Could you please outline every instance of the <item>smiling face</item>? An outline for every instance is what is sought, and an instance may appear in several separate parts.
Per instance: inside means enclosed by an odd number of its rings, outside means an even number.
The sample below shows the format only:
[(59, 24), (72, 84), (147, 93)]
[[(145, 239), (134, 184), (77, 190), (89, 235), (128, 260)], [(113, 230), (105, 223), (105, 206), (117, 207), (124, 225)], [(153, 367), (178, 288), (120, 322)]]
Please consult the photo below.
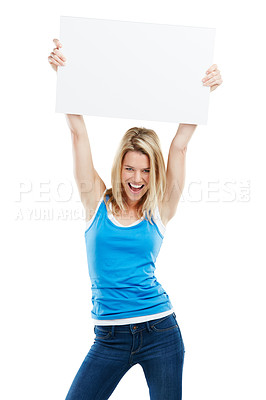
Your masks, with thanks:
[(122, 184), (127, 197), (127, 201), (129, 206), (133, 206), (138, 203), (138, 202), (148, 189), (149, 179), (150, 164), (148, 156), (138, 151), (128, 151), (125, 156), (123, 161), (121, 175)]

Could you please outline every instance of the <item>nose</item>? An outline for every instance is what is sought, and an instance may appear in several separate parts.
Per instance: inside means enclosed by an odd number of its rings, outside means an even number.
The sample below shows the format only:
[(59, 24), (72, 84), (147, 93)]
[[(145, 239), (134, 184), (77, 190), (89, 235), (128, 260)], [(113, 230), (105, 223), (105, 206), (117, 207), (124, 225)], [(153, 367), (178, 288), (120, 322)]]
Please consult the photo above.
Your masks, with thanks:
[(136, 184), (142, 181), (141, 176), (141, 171), (139, 171), (135, 170), (134, 176), (134, 180)]

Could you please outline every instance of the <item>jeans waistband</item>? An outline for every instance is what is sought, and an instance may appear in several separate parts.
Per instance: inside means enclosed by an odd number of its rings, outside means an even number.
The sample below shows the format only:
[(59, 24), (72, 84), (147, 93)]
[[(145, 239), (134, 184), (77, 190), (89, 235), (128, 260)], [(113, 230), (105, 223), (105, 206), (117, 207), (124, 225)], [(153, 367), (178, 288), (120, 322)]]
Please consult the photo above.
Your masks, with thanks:
[(173, 313), (170, 314), (160, 318), (142, 322), (130, 324), (120, 325), (111, 325), (99, 326), (95, 325), (101, 330), (108, 330), (112, 335), (113, 336), (115, 332), (124, 333), (135, 333), (141, 331), (145, 329), (149, 331), (151, 331), (151, 326), (152, 326), (160, 321), (164, 321), (163, 320), (172, 316), (176, 319), (176, 315), (174, 311)]

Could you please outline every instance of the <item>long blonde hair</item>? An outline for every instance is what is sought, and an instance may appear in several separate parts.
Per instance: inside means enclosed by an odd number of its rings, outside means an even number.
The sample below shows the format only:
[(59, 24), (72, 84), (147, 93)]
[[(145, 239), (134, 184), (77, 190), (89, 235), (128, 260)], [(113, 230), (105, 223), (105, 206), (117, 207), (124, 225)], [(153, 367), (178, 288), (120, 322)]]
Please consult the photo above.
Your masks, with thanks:
[[(128, 151), (139, 151), (149, 157), (150, 163), (149, 184), (149, 188), (139, 201), (137, 208), (137, 214), (139, 218), (145, 215), (145, 212), (150, 223), (152, 224), (151, 219), (155, 212), (158, 201), (162, 201), (166, 186), (166, 177), (165, 164), (158, 135), (153, 130), (142, 127), (134, 127), (127, 131), (122, 138), (114, 159), (111, 174), (111, 180), (112, 188), (107, 189), (104, 197), (104, 201), (109, 212), (111, 212), (110, 203), (112, 203), (112, 211), (117, 216), (120, 210), (127, 210), (126, 196), (125, 195), (121, 179), (122, 164), (125, 156)], [(106, 195), (110, 195), (108, 201), (106, 201)]]

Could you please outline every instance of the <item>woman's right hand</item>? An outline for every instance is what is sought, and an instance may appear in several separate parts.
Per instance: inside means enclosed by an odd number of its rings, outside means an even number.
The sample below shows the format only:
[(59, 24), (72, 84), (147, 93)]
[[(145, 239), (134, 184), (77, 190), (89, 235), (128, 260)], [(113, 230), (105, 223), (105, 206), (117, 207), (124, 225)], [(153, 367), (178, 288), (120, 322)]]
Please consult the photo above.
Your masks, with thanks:
[(53, 50), (48, 57), (48, 60), (52, 68), (57, 72), (57, 69), (59, 65), (65, 65), (66, 58), (64, 56), (59, 50), (62, 46), (58, 39), (53, 39), (53, 41), (56, 47)]

